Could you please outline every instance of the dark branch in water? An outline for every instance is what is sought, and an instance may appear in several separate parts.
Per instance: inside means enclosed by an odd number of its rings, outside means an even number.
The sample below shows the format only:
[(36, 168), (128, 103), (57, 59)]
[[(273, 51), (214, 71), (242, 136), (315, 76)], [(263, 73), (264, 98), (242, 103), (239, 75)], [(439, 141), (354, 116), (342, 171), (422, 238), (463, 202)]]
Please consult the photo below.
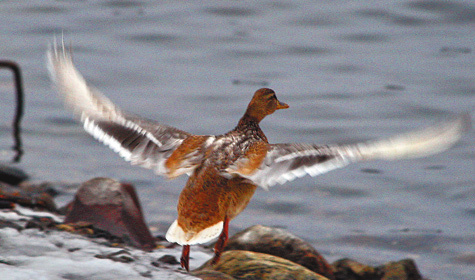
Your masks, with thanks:
[(13, 72), (14, 76), (15, 85), (16, 93), (16, 109), (15, 116), (13, 122), (13, 132), (14, 144), (13, 148), (16, 152), (16, 155), (13, 160), (15, 162), (19, 162), (23, 153), (21, 137), (20, 133), (21, 131), (20, 125), (23, 114), (23, 110), (24, 104), (23, 100), (24, 96), (23, 91), (23, 85), (21, 73), (20, 68), (17, 63), (10, 61), (0, 60), (0, 68), (9, 68)]

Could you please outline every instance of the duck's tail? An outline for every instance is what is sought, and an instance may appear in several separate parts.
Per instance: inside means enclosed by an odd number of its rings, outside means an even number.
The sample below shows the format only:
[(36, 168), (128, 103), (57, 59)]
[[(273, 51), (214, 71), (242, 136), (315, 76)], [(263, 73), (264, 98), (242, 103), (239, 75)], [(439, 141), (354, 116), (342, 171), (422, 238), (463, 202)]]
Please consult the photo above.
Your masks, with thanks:
[(182, 245), (187, 245), (202, 244), (210, 241), (219, 236), (223, 229), (223, 221), (217, 223), (200, 231), (195, 233), (189, 232), (185, 232), (182, 227), (178, 223), (176, 219), (168, 230), (166, 234), (166, 238), (169, 242), (173, 242)]

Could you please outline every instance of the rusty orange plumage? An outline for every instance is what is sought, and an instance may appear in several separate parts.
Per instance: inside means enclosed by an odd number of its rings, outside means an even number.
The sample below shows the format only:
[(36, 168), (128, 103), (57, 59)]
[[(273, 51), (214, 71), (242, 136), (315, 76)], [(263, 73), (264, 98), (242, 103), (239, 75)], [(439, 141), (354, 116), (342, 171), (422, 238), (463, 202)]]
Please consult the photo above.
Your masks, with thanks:
[(219, 237), (215, 247), (214, 264), (218, 261), (227, 239), (228, 223), (246, 207), (258, 186), (265, 188), (290, 181), (305, 175), (315, 176), (359, 161), (379, 159), (389, 160), (402, 158), (426, 156), (443, 151), (455, 143), (470, 126), (470, 114), (464, 114), (425, 129), (381, 140), (345, 145), (320, 145), (301, 143), (270, 144), (258, 125), (263, 119), (277, 110), (290, 107), (278, 100), (273, 89), (263, 88), (256, 91), (243, 116), (233, 130), (221, 135), (196, 135), (122, 111), (98, 91), (89, 87), (84, 79), (74, 66), (69, 52), (63, 46), (54, 46), (48, 53), (48, 65), (52, 79), (67, 104), (79, 117), (88, 133), (111, 148), (133, 164), (154, 170), (157, 174), (173, 178), (185, 174), (190, 176), (179, 198), (177, 209), (178, 217), (171, 225), (166, 235), (167, 240), (183, 245), (181, 263), (188, 271), (189, 263), (190, 245), (204, 243)]
[(165, 163), (171, 173), (187, 159), (187, 155), (195, 153), (204, 154), (180, 195), (178, 203), (178, 218), (176, 222), (167, 233), (167, 239), (185, 246), (181, 264), (188, 269), (188, 260), (189, 244), (203, 243), (213, 239), (220, 232), (220, 242), (216, 243), (214, 263), (217, 262), (227, 239), (227, 232), (228, 222), (238, 215), (248, 204), (258, 185), (236, 174), (251, 174), (260, 166), (266, 155), (269, 148), (268, 141), (258, 124), (266, 115), (271, 114), (276, 110), (288, 108), (288, 105), (279, 101), (271, 89), (264, 88), (256, 91), (245, 113), (235, 129), (223, 135), (213, 137), (210, 142), (206, 136), (190, 136), (172, 153)]

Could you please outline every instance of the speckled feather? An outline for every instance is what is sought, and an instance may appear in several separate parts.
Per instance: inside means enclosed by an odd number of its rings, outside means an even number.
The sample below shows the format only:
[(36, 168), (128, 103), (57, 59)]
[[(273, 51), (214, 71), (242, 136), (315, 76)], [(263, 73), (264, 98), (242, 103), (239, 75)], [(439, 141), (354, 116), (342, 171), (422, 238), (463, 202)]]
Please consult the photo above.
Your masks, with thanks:
[(133, 164), (152, 169), (158, 174), (172, 178), (185, 174), (191, 175), (179, 198), (178, 207), (178, 218), (167, 233), (167, 239), (182, 244), (193, 244), (206, 242), (216, 237), (221, 231), (224, 217), (233, 218), (245, 208), (257, 186), (267, 188), (278, 183), (284, 183), (305, 175), (315, 176), (357, 161), (379, 159), (389, 160), (407, 157), (425, 156), (443, 151), (455, 143), (466, 129), (470, 128), (470, 116), (466, 114), (422, 130), (387, 139), (349, 145), (322, 145), (293, 143), (281, 144), (270, 144), (258, 124), (266, 116), (272, 114), (275, 110), (289, 108), (286, 104), (279, 102), (271, 89), (261, 89), (256, 91), (244, 115), (234, 130), (219, 136), (208, 135), (199, 136), (124, 112), (98, 91), (89, 87), (84, 79), (74, 66), (69, 52), (63, 46), (54, 46), (48, 53), (48, 64), (52, 79), (65, 102), (79, 117), (88, 133), (111, 148)]

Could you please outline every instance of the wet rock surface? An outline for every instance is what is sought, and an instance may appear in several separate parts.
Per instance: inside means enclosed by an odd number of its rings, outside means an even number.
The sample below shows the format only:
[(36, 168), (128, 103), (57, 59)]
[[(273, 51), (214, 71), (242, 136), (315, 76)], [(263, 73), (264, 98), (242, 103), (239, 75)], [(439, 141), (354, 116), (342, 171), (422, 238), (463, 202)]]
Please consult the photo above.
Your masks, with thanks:
[(213, 270), (224, 273), (231, 276), (235, 279), (244, 279), (248, 280), (259, 279), (277, 279), (275, 280), (294, 279), (298, 280), (303, 279), (328, 280), (328, 278), (322, 276), (300, 265), (285, 259), (267, 254), (255, 252), (235, 250), (229, 250), (222, 254), (220, 262), (213, 266), (211, 266), (209, 261), (202, 266), (198, 271), (204, 271)]
[(383, 265), (376, 268), (381, 274), (381, 280), (397, 280), (401, 279), (414, 280), (418, 280), (423, 279), (418, 270), (414, 261), (410, 259), (405, 259), (400, 261), (394, 262), (389, 262)]
[(380, 279), (380, 275), (378, 273), (375, 268), (358, 262), (353, 260), (347, 259), (342, 259), (333, 263), (336, 272), (335, 273), (336, 279), (357, 280), (373, 280)]
[(418, 270), (413, 260), (409, 259), (406, 259), (395, 262), (389, 262), (378, 267), (374, 267), (349, 259), (342, 259), (333, 263), (336, 272), (335, 273), (336, 279), (341, 280), (419, 280), (423, 279)]
[[(138, 198), (132, 185), (126, 184), (107, 178), (94, 178), (80, 185), (73, 201), (64, 207), (65, 219), (58, 212), (53, 198), (57, 193), (50, 183), (37, 184), (24, 182), (18, 186), (0, 185), (0, 201), (7, 206), (0, 210), (0, 263), (10, 268), (6, 275), (19, 279), (38, 274), (37, 267), (48, 266), (50, 262), (68, 262), (80, 255), (81, 264), (69, 264), (72, 268), (76, 266), (83, 267), (83, 271), (78, 272), (68, 267), (59, 272), (49, 267), (48, 277), (52, 275), (70, 278), (86, 279), (92, 275), (100, 275), (96, 279), (110, 279), (110, 275), (104, 272), (103, 267), (112, 265), (121, 267), (116, 269), (119, 276), (129, 279), (168, 279), (172, 278), (213, 280), (218, 279), (272, 279), (399, 280), (418, 280), (422, 278), (413, 260), (407, 259), (374, 267), (348, 259), (341, 259), (330, 265), (311, 245), (285, 230), (257, 225), (238, 233), (230, 238), (219, 263), (213, 266), (209, 264), (212, 254), (211, 250), (201, 251), (204, 247), (194, 245), (196, 252), (193, 256), (198, 264), (205, 263), (199, 268), (187, 275), (177, 261), (181, 253), (181, 248), (162, 239), (152, 237), (144, 219)], [(31, 267), (23, 263), (26, 273), (18, 273), (18, 259), (33, 257), (29, 260)], [(52, 251), (55, 255), (59, 255), (58, 259), (49, 259)], [(47, 259), (46, 263), (42, 263), (36, 256)], [(96, 267), (96, 261), (102, 264)]]
[(159, 263), (160, 262), (173, 265), (177, 265), (181, 263), (173, 256), (171, 255), (165, 255), (158, 259)]
[(129, 241), (133, 245), (145, 250), (152, 250), (155, 246), (155, 240), (152, 236), (144, 220), (140, 204), (133, 186), (128, 184), (124, 184), (114, 180), (106, 178), (94, 178), (82, 184), (79, 189), (73, 202), (70, 207), (70, 211), (66, 214), (65, 223), (87, 222), (98, 228)]
[[(122, 279), (200, 279), (187, 273), (177, 265), (162, 263), (158, 268), (154, 262), (168, 255), (179, 256), (180, 248), (167, 248), (157, 249), (152, 252), (148, 252), (128, 246), (122, 243), (113, 243), (104, 236), (113, 236), (103, 231), (102, 237), (98, 236), (93, 237), (97, 230), (90, 226), (85, 225), (76, 227), (62, 223), (62, 217), (45, 212), (32, 211), (19, 205), (12, 209), (6, 209), (0, 210), (0, 276), (1, 280), (33, 279), (95, 279), (99, 280)], [(197, 262), (203, 262), (211, 257), (211, 253), (205, 255), (196, 253)]]
[(3, 182), (12, 185), (16, 185), (28, 179), (29, 177), (24, 171), (18, 168), (8, 165), (0, 164), (0, 182)]
[(334, 279), (333, 269), (327, 261), (310, 245), (306, 242), (292, 234), (281, 229), (273, 228), (260, 225), (256, 225), (238, 233), (230, 238), (224, 250), (244, 250), (264, 253), (280, 257), (301, 265), (313, 271), (330, 279)]
[(41, 186), (34, 186), (25, 184), (17, 186), (13, 186), (6, 183), (0, 183), (0, 208), (14, 208), (15, 203), (23, 206), (32, 208), (37, 209), (46, 210), (52, 212), (57, 212), (57, 208), (53, 198), (55, 194), (49, 189), (45, 188)]
[(218, 271), (208, 270), (204, 270), (200, 271), (192, 272), (192, 275), (197, 277), (203, 280), (235, 280), (237, 279), (229, 275)]

